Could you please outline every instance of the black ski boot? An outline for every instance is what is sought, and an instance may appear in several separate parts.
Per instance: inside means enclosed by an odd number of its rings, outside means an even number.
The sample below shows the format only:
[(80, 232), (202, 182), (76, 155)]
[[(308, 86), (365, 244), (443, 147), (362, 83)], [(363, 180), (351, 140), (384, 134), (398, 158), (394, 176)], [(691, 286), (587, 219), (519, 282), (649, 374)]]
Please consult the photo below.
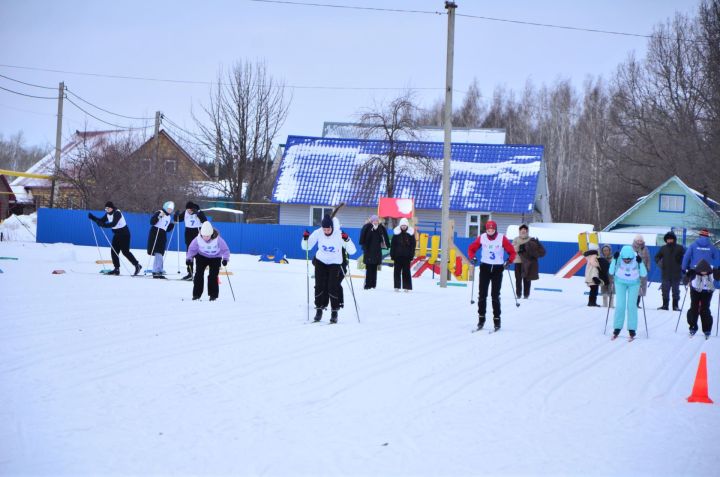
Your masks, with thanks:
[(332, 310), (331, 313), (330, 323), (332, 324), (336, 324), (338, 321), (338, 310)]
[(161, 273), (152, 273), (153, 280), (154, 279), (166, 279), (166, 277)]
[(482, 330), (484, 326), (485, 322), (485, 316), (481, 315), (480, 314), (477, 328), (477, 330)]
[(314, 322), (318, 322), (322, 319), (323, 309), (317, 307), (316, 312), (314, 319)]
[(211, 297), (210, 296), (209, 301), (213, 301), (217, 300), (217, 297)]
[(192, 299), (194, 301), (200, 300), (200, 296), (193, 296)]
[(120, 275), (120, 271), (119, 268), (114, 268), (114, 269), (106, 273), (108, 275), (114, 275), (118, 276)]
[(673, 299), (673, 305), (672, 303), (673, 311), (681, 311), (679, 307), (678, 306), (678, 300)]
[(658, 310), (662, 310), (666, 311), (669, 309), (668, 306), (668, 301), (663, 299), (662, 306), (657, 308)]
[(142, 269), (141, 263), (137, 262), (134, 267), (134, 271), (133, 276), (137, 276), (140, 272)]
[(630, 342), (634, 340), (636, 336), (636, 331), (634, 330), (628, 330), (629, 332), (629, 336), (628, 341)]
[(613, 334), (611, 338), (611, 340), (615, 340), (618, 337), (621, 330), (619, 329), (614, 329)]
[(493, 320), (494, 324), (494, 332), (496, 332), (500, 330), (501, 326), (501, 321), (499, 317), (495, 317)]

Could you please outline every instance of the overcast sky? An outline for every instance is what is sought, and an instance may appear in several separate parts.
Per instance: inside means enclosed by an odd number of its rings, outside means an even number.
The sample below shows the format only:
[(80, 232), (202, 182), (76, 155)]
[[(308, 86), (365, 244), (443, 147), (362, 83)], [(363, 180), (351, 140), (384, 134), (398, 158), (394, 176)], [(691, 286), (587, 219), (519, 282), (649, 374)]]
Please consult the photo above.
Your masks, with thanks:
[[(395, 97), (405, 88), (418, 88), (418, 101), (425, 107), (444, 97), (447, 21), (446, 15), (333, 8), (237, 0), (227, 1), (158, 1), (0, 0), (0, 75), (56, 90), (36, 88), (0, 77), (0, 87), (35, 96), (54, 96), (61, 80), (71, 92), (111, 112), (133, 117), (152, 117), (157, 109), (184, 129), (195, 130), (191, 114), (205, 104), (219, 69), (241, 60), (265, 60), (271, 74), (291, 86), (292, 100), (289, 116), (276, 142), (284, 142), (288, 134), (320, 136), (324, 121), (353, 121), (360, 110)], [(568, 77), (579, 86), (588, 75), (611, 76), (616, 66), (632, 52), (643, 56), (647, 38), (551, 28), (457, 16), (455, 37), (454, 102), (456, 106), (475, 77), (487, 98), (498, 84), (520, 91), (529, 78), (537, 85)], [(510, 0), (504, 1), (458, 0), (457, 15), (470, 15), (650, 35), (654, 26), (672, 17), (676, 12), (696, 14), (697, 0)], [(6, 138), (22, 129), (28, 145), (55, 145), (57, 101), (22, 96), (0, 89), (0, 133)], [(444, 0), (307, 0), (311, 3), (444, 12)], [(77, 129), (113, 129), (65, 102), (63, 132), (65, 138)], [(150, 124), (107, 114), (76, 100), (79, 105), (103, 120), (122, 126)], [(175, 82), (112, 78), (94, 75), (126, 76), (185, 81)]]

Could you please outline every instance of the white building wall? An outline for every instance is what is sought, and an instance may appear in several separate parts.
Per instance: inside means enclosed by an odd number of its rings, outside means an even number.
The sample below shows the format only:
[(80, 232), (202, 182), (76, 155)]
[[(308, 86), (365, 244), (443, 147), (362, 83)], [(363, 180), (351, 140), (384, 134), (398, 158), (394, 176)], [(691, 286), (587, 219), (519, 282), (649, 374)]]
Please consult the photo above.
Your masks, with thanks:
[[(279, 225), (301, 225), (311, 227), (310, 205), (296, 205), (282, 204), (279, 208)], [(338, 214), (341, 224), (349, 228), (361, 228), (366, 222), (369, 216), (377, 213), (377, 208), (343, 207)], [(415, 223), (421, 222), (420, 232), (433, 233), (433, 227), (428, 223), (437, 222), (437, 229), (439, 234), (441, 219), (441, 210), (433, 209), (417, 209), (415, 213)], [(490, 213), (491, 219), (497, 221), (499, 232), (504, 233), (509, 225), (519, 225), (523, 223), (523, 217), (515, 214), (506, 214)], [(451, 211), (450, 219), (455, 221), (455, 231), (459, 237), (466, 237), (466, 226), (468, 211)], [(532, 222), (532, 216), (525, 216), (525, 222)], [(488, 213), (479, 211), (476, 213)]]

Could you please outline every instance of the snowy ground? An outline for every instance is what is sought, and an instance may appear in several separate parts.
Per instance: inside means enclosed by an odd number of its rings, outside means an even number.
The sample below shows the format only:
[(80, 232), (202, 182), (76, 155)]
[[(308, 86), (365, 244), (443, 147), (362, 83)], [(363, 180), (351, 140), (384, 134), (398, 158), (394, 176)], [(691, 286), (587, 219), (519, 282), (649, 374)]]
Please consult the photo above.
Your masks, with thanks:
[[(380, 290), (363, 291), (361, 279), (353, 280), (362, 323), (357, 322), (350, 292), (338, 325), (306, 324), (306, 263), (296, 260), (287, 265), (257, 262), (257, 257), (233, 255), (229, 266), (236, 302), (224, 277), (218, 302), (190, 302), (190, 283), (98, 275), (98, 250), (90, 247), (0, 242), (0, 256), (20, 258), (0, 261), (0, 344), (0, 475), (213, 474), (288, 476), (357, 475), (719, 475), (720, 405), (687, 404), (701, 352), (707, 351), (711, 397), (720, 402), (720, 339), (687, 338), (685, 324), (674, 334), (678, 313), (655, 311), (660, 302), (656, 285), (647, 299), (649, 340), (642, 325), (636, 342), (614, 341), (602, 334), (606, 309), (587, 309), (582, 279), (563, 280), (544, 275), (535, 287), (562, 288), (564, 293), (536, 291), (516, 309), (506, 274), (503, 286), (503, 330), (496, 334), (470, 333), (477, 320), (467, 287), (438, 288), (431, 278), (416, 280), (413, 293), (393, 293), (388, 269), (379, 274)], [(165, 267), (177, 278), (177, 255), (170, 253)], [(145, 266), (145, 252), (135, 251)]]

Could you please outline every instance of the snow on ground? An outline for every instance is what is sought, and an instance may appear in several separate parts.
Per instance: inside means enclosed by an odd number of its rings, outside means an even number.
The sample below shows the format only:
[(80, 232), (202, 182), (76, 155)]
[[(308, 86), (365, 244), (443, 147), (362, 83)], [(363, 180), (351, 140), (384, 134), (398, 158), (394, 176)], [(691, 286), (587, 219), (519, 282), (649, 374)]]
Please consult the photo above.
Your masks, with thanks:
[[(640, 314), (640, 338), (631, 344), (602, 334), (607, 309), (587, 309), (582, 280), (543, 276), (534, 287), (561, 288), (563, 293), (536, 290), (516, 308), (507, 275), (503, 284), (503, 328), (498, 334), (471, 333), (477, 314), (467, 287), (439, 288), (431, 278), (415, 280), (412, 293), (394, 293), (388, 268), (379, 273), (379, 290), (363, 291), (361, 278), (353, 280), (362, 323), (357, 323), (350, 289), (338, 325), (306, 324), (306, 263), (297, 260), (285, 265), (257, 261), (257, 257), (233, 255), (217, 302), (192, 302), (189, 282), (98, 275), (98, 249), (89, 247), (0, 242), (0, 255), (20, 260), (0, 260), (0, 288), (0, 474), (127, 474), (214, 474), (286, 476), (359, 475), (718, 475), (720, 456), (715, 450), (720, 436), (720, 405), (687, 404), (701, 351), (707, 352), (711, 396), (720, 402), (720, 339), (687, 338), (685, 324), (674, 334), (678, 313), (655, 311), (660, 299), (655, 285), (647, 301), (648, 341)], [(176, 254), (170, 252), (165, 265), (172, 278), (179, 278)], [(139, 249), (135, 253), (144, 265), (148, 257)]]
[(13, 214), (0, 223), (0, 235), (1, 241), (30, 241), (34, 243), (37, 225), (37, 214), (34, 213), (30, 215), (22, 215), (18, 216)]

